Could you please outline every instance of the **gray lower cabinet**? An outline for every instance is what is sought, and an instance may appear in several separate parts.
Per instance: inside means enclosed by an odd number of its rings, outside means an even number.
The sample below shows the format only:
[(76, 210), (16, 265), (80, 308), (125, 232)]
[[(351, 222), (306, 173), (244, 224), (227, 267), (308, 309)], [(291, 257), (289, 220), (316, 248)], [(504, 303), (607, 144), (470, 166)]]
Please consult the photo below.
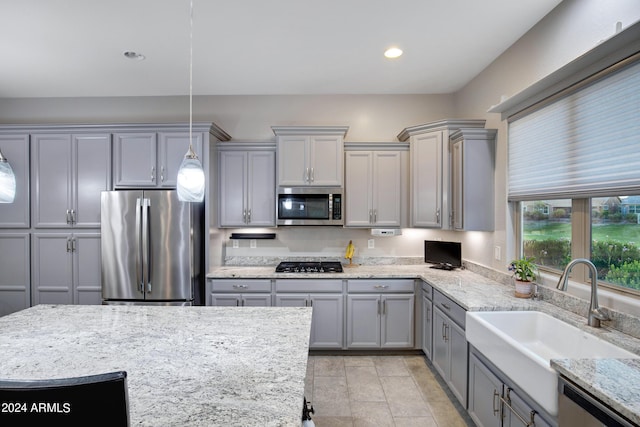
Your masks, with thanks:
[(267, 279), (226, 279), (220, 280), (214, 279), (207, 281), (206, 298), (206, 305), (211, 306), (265, 307), (272, 306), (271, 285), (271, 280)]
[(342, 280), (319, 280), (309, 279), (305, 280), (285, 279), (277, 279), (276, 284), (275, 305), (282, 307), (313, 307), (310, 341), (309, 348), (314, 349), (342, 349), (344, 345), (344, 296), (342, 290)]
[(555, 424), (549, 423), (534, 406), (526, 398), (511, 387), (508, 380), (500, 375), (495, 367), (485, 360), (481, 360), (481, 356), (472, 347), (469, 358), (469, 396), (468, 413), (478, 427), (550, 427)]
[(42, 304), (102, 304), (101, 285), (101, 254), (100, 231), (91, 232), (38, 232), (32, 234), (32, 291), (33, 305)]
[(370, 280), (348, 280), (347, 285), (348, 292), (347, 299), (347, 348), (353, 349), (358, 348), (412, 348), (414, 344), (414, 301), (415, 297), (414, 280)]
[(6, 315), (29, 307), (30, 305), (30, 232), (0, 231), (0, 276), (0, 316)]
[(432, 360), (433, 331), (433, 304), (432, 300), (433, 296), (433, 288), (428, 284), (422, 281), (422, 349), (427, 359)]
[(467, 405), (467, 375), (468, 345), (466, 339), (464, 327), (465, 323), (465, 310), (438, 291), (434, 289), (433, 308), (433, 345), (432, 362), (435, 368), (445, 381), (453, 393), (465, 408)]

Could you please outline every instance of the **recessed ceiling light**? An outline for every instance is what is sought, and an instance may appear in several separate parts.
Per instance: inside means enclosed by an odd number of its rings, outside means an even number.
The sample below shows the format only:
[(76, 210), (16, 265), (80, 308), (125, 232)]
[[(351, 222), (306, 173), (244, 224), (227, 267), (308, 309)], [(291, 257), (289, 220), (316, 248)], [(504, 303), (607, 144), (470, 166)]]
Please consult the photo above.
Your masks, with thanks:
[(400, 49), (396, 47), (391, 47), (384, 52), (384, 57), (392, 59), (400, 57), (403, 53), (404, 52)]
[(144, 60), (145, 58), (145, 56), (139, 53), (132, 51), (125, 51), (123, 54), (126, 58), (134, 60)]

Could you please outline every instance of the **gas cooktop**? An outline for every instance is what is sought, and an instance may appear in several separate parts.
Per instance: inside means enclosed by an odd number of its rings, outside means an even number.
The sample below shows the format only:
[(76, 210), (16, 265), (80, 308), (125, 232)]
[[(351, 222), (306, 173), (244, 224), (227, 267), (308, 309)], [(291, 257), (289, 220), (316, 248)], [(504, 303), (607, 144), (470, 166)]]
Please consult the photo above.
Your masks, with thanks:
[(338, 261), (326, 262), (304, 262), (287, 261), (279, 263), (275, 270), (276, 272), (295, 273), (332, 273), (343, 272), (342, 264)]

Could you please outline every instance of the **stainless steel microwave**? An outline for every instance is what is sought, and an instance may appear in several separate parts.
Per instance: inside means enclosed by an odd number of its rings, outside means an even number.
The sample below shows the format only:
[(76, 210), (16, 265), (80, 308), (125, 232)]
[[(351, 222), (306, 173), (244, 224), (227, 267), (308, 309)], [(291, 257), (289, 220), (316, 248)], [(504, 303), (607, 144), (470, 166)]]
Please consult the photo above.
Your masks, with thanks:
[(277, 197), (277, 225), (344, 225), (343, 204), (343, 190), (340, 188), (324, 187), (279, 187)]

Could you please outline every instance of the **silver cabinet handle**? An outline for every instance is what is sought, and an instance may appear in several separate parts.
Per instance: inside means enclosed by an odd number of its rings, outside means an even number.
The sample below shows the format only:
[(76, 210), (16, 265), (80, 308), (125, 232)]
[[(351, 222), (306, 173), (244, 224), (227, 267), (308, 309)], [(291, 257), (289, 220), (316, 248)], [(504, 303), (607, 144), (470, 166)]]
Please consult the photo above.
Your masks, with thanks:
[(243, 222), (246, 223), (247, 223), (247, 211), (245, 208), (243, 211)]
[(151, 171), (151, 182), (155, 182), (155, 167), (152, 166)]
[(437, 209), (436, 214), (436, 223), (440, 223), (440, 209)]
[(500, 401), (501, 403), (500, 397), (501, 397), (497, 390), (494, 389), (493, 398), (493, 412), (495, 416), (499, 416), (498, 415), (500, 411)]
[(160, 178), (161, 182), (164, 182), (165, 179), (164, 178), (165, 167), (163, 165), (161, 168), (161, 173)]
[(70, 211), (71, 225), (74, 225), (76, 222), (76, 214), (75, 210), (71, 209)]
[(378, 307), (377, 314), (379, 314), (380, 316), (381, 312), (381, 302), (379, 299), (377, 302)]
[(247, 212), (247, 224), (251, 223), (251, 209), (248, 209)]
[(369, 213), (369, 223), (372, 223), (373, 222), (372, 217), (372, 211), (370, 208)]
[(309, 182), (310, 180), (310, 175), (309, 168), (306, 168), (305, 171), (304, 176), (304, 180), (305, 182)]
[(385, 289), (389, 287), (389, 285), (374, 285), (374, 288), (379, 289)]
[(77, 239), (73, 238), (71, 240), (71, 250), (72, 252), (76, 252), (76, 240)]
[(72, 248), (71, 250), (71, 238), (67, 238), (66, 245), (66, 250), (68, 253), (71, 252)]
[(248, 287), (248, 285), (242, 284), (234, 284), (233, 287), (237, 289), (247, 289)]
[(386, 300), (383, 300), (382, 303), (382, 314), (385, 315), (386, 315)]
[(313, 182), (314, 180), (314, 168), (311, 168), (311, 170), (310, 181)]
[(441, 306), (447, 310), (450, 310), (451, 308), (448, 304), (444, 303), (441, 302), (441, 304), (440, 302)]
[(377, 223), (377, 210), (375, 209), (373, 209), (373, 222), (374, 224)]
[(70, 211), (68, 208), (66, 211), (66, 223), (70, 225), (71, 223)]

